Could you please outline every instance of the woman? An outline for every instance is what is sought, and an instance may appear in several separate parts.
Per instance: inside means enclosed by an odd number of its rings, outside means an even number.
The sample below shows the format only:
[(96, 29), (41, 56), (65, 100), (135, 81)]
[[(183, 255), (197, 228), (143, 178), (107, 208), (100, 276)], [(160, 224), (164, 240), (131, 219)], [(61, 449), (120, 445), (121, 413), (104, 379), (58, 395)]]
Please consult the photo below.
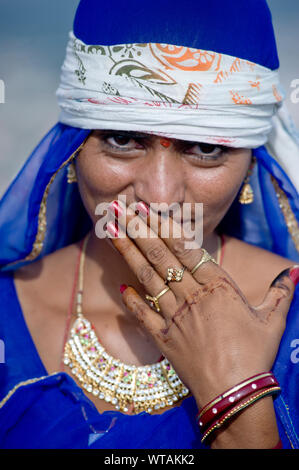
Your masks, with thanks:
[[(6, 363), (2, 366), (0, 414), (2, 447), (102, 448), (298, 448), (298, 374), (291, 345), (298, 336), (298, 245), (297, 140), (283, 113), (281, 90), (277, 76), (278, 60), (269, 10), (265, 2), (250, 1), (245, 6), (229, 2), (187, 2), (183, 9), (177, 4), (132, 3), (133, 18), (119, 1), (114, 10), (93, 0), (80, 0), (57, 94), (62, 112), (59, 122), (39, 145), (2, 200), (0, 210), (1, 234), (1, 336), (5, 343)], [(183, 218), (165, 218), (166, 208), (153, 212), (151, 203), (163, 203), (180, 208), (190, 203), (189, 228), (199, 230), (195, 204), (203, 203), (203, 247), (185, 248), (186, 235), (175, 238)], [(108, 213), (117, 219), (101, 225), (101, 203), (109, 203)], [(133, 223), (138, 216), (139, 237), (134, 236)], [(170, 226), (170, 236), (162, 235), (167, 222)], [(280, 147), (289, 148), (288, 155), (281, 155)], [(223, 23), (233, 36), (224, 34)], [(264, 146), (268, 142), (272, 156)]]

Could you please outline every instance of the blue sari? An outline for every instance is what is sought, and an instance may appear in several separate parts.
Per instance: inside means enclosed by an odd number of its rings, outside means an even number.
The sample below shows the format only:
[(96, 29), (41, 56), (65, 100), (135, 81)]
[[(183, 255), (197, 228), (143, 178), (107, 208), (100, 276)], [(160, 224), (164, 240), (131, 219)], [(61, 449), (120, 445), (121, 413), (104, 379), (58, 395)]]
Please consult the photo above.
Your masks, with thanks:
[[(7, 449), (23, 448), (32, 449), (199, 449), (208, 448), (200, 443), (201, 435), (195, 419), (198, 410), (194, 398), (190, 395), (178, 406), (156, 415), (151, 415), (145, 412), (135, 415), (126, 415), (117, 411), (98, 412), (95, 406), (69, 374), (60, 372), (48, 375), (35, 347), (25, 322), (14, 285), (12, 272), (0, 274), (0, 303), (3, 307), (0, 318), (0, 337), (5, 339), (5, 364), (0, 364), (0, 447)], [(299, 352), (296, 360), (296, 350), (290, 346), (299, 332), (299, 289), (297, 288), (288, 317), (288, 325), (283, 337), (273, 370), (282, 388), (281, 394), (275, 398), (274, 403), (279, 432), (284, 449), (299, 448), (299, 407), (297, 393), (299, 382), (299, 358)]]

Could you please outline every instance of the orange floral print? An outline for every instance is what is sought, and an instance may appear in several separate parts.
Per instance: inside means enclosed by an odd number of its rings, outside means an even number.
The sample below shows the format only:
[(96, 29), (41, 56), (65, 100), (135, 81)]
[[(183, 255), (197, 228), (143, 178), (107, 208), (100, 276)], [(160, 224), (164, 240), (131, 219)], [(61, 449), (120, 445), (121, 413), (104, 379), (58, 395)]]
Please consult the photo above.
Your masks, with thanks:
[(251, 87), (255, 88), (255, 86), (258, 90), (259, 92), (260, 90), (260, 81), (256, 81), (252, 82), (254, 81), (249, 81)]
[(281, 102), (283, 98), (282, 97), (278, 91), (275, 85), (273, 84), (272, 86), (273, 94), (275, 98), (278, 101), (276, 102)]
[(230, 70), (231, 74), (233, 72), (238, 72), (240, 71), (244, 61), (238, 58), (236, 58), (233, 62), (230, 68)]
[(230, 70), (221, 70), (217, 75), (214, 81), (214, 83), (221, 83), (228, 78), (234, 73), (242, 72), (241, 71), (247, 63), (247, 62), (239, 58), (235, 58), (232, 64), (229, 69)]
[(190, 83), (187, 90), (186, 94), (183, 100), (183, 104), (196, 104), (199, 102), (200, 98), (200, 94), (202, 87), (202, 85), (198, 83)]
[(232, 100), (233, 100), (235, 104), (250, 105), (252, 104), (252, 101), (248, 98), (245, 97), (241, 95), (239, 95), (239, 93), (232, 90), (230, 90), (230, 92), (232, 96)]
[(227, 71), (223, 71), (223, 70), (219, 72), (216, 77), (214, 81), (214, 83), (222, 83), (225, 79), (229, 77), (229, 73)]
[[(166, 69), (176, 69), (188, 71), (206, 71), (210, 69), (216, 60), (217, 53), (198, 49), (194, 49), (186, 47), (154, 43), (156, 44), (150, 44), (150, 48), (153, 55), (163, 64)], [(217, 66), (219, 66), (220, 57), (219, 57)]]

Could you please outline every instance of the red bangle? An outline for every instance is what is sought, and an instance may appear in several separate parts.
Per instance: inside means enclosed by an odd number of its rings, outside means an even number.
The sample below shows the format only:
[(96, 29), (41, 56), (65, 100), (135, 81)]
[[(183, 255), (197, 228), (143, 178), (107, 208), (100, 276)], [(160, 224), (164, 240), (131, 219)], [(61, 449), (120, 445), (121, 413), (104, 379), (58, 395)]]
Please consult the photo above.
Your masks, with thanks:
[[(222, 394), (223, 398), (217, 401), (215, 405), (215, 400), (213, 401), (214, 405), (211, 407), (205, 407), (206, 411), (198, 418), (198, 425), (203, 432), (212, 421), (216, 422), (215, 421), (226, 412), (242, 400), (252, 394), (252, 393), (260, 391), (270, 386), (279, 386), (278, 382), (272, 374), (268, 374), (262, 377), (255, 380), (245, 381), (245, 385), (232, 388), (229, 393)], [(233, 390), (235, 392), (230, 392)]]
[(254, 394), (248, 398), (242, 400), (235, 406), (229, 410), (211, 424), (204, 434), (201, 441), (203, 443), (206, 438), (214, 431), (220, 428), (225, 422), (244, 409), (263, 397), (277, 393), (280, 391), (280, 387), (273, 386)]
[(227, 396), (237, 391), (243, 387), (249, 384), (254, 382), (254, 381), (264, 377), (271, 376), (274, 378), (273, 374), (270, 372), (264, 372), (251, 377), (241, 382), (229, 389), (224, 392), (212, 400), (200, 410), (196, 417), (196, 418), (200, 418), (205, 412), (221, 400)]

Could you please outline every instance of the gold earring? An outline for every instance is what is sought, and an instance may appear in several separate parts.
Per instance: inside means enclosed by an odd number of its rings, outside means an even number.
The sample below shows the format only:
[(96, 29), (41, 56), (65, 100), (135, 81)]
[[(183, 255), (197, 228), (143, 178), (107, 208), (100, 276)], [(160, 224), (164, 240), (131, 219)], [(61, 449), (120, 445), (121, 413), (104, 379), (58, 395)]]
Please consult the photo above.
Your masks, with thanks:
[(249, 168), (246, 176), (243, 183), (243, 187), (242, 188), (239, 196), (239, 200), (240, 204), (250, 204), (252, 203), (254, 199), (254, 195), (253, 190), (249, 182), (250, 177), (252, 173), (255, 162), (255, 157), (253, 157), (252, 161)]
[(74, 162), (73, 161), (68, 165), (67, 170), (67, 181), (69, 184), (74, 183), (78, 182), (77, 181), (76, 171)]

